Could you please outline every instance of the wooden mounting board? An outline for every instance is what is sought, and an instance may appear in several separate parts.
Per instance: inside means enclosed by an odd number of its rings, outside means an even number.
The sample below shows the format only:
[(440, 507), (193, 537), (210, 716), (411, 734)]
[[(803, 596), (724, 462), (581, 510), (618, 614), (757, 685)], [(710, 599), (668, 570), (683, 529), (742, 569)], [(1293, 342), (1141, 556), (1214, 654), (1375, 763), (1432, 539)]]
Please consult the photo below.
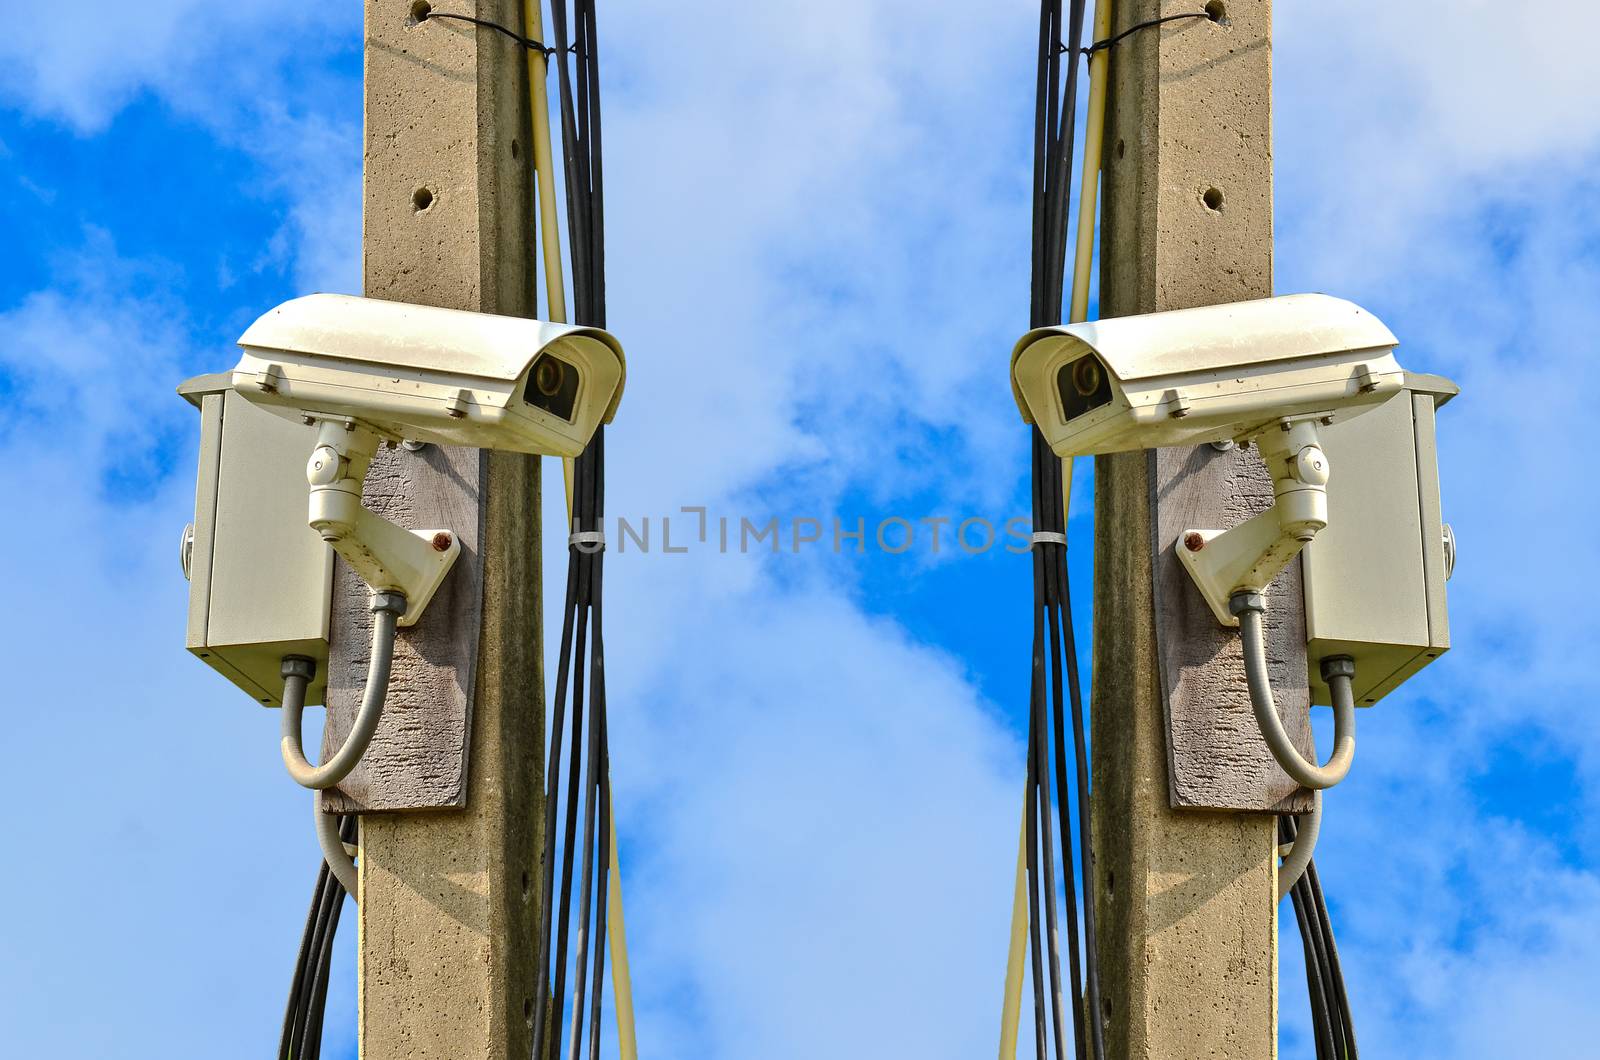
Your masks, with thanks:
[[(363, 499), (369, 509), (406, 527), (451, 530), (461, 543), (461, 553), (417, 627), (399, 631), (385, 711), (365, 756), (342, 784), (322, 794), (324, 812), (357, 813), (462, 807), (466, 804), (469, 739), (483, 595), (480, 543), (482, 519), (480, 451), (430, 445), (415, 454), (398, 447), (380, 449), (368, 472)], [(371, 623), (368, 587), (340, 560), (335, 569), (327, 717), (323, 740), (323, 761), (344, 741), (358, 711), (367, 679)]]
[[(1252, 714), (1238, 629), (1221, 627), (1175, 552), (1186, 529), (1228, 529), (1269, 508), (1274, 500), (1272, 482), (1254, 446), (1222, 451), (1204, 446), (1155, 450), (1149, 454), (1153, 537), (1152, 571), (1157, 657), (1165, 702), (1171, 803), (1175, 808), (1304, 813), (1311, 809), (1311, 796), (1285, 774), (1271, 756)], [(1274, 694), (1286, 729), (1306, 757), (1315, 755), (1310, 725), (1300, 561), (1297, 556), (1271, 585), (1267, 594), (1267, 653)]]

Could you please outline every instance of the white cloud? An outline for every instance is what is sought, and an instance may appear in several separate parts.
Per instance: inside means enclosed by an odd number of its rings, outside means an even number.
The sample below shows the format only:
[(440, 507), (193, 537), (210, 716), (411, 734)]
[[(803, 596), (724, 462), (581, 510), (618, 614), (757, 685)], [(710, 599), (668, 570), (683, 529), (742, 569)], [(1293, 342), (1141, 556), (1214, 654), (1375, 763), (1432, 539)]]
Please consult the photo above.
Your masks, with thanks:
[[(1581, 546), (1600, 511), (1592, 493), (1572, 486), (1567, 455), (1583, 451), (1584, 396), (1600, 381), (1600, 308), (1575, 294), (1600, 287), (1600, 226), (1572, 207), (1600, 189), (1589, 173), (1600, 154), (1600, 119), (1574, 103), (1596, 75), (1589, 65), (1567, 63), (1574, 45), (1558, 28), (1578, 7), (1486, 13), (1487, 5), (1422, 5), (1410, 9), (1370, 3), (1332, 13), (1298, 8), (1281, 18), (1278, 50), (1280, 271), (1288, 289), (1314, 287), (1348, 292), (1390, 319), (1400, 333), (1405, 364), (1457, 377), (1464, 394), (1440, 413), (1444, 501), (1462, 548), (1453, 593), (1454, 650), (1426, 681), (1484, 701), (1461, 721), (1486, 740), (1495, 728), (1535, 723), (1565, 744), (1571, 705), (1585, 677), (1578, 665), (1600, 627), (1588, 608), (1588, 591), (1600, 574), (1594, 551)], [(1589, 784), (1600, 784), (1600, 756), (1587, 747), (1568, 746), (1585, 763)]]
[(102, 130), (124, 106), (148, 92), (185, 111), (202, 110), (261, 89), (278, 90), (271, 76), (285, 56), (310, 49), (325, 54), (328, 42), (344, 39), (357, 27), (352, 5), (288, 5), (249, 0), (220, 5), (191, 0), (154, 0), (136, 5), (99, 0), (89, 0), (73, 7), (70, 16), (44, 11), (20, 13), (0, 40), (0, 96), (35, 114), (64, 120), (85, 134)]
[[(181, 311), (147, 294), (152, 266), (121, 260), (105, 236), (92, 233), (82, 249), (62, 259), (60, 284), (0, 313), (0, 375), (9, 380), (0, 485), (12, 531), (0, 635), (7, 647), (8, 778), (18, 797), (6, 822), (16, 870), (0, 876), (0, 899), (8, 909), (0, 983), (8, 1049), (22, 1056), (216, 1056), (218, 1039), (268, 1042), (275, 1036), (316, 855), (306, 796), (285, 787), (276, 755), (276, 718), (248, 704), (181, 650), (186, 595), (177, 560), (178, 533), (192, 513), (194, 413), (174, 393), (180, 365), (196, 354)], [(93, 1014), (76, 1019), (65, 1006), (93, 982)], [(335, 1018), (349, 1019), (348, 990), (334, 996)], [(161, 472), (176, 450), (178, 473)], [(114, 499), (105, 485), (120, 478)]]
[[(751, 591), (679, 607), (676, 621), (712, 635), (670, 639), (677, 655), (668, 669), (636, 671), (631, 644), (608, 652), (624, 675), (613, 695), (620, 807), (632, 841), (626, 867), (642, 1034), (651, 1041), (690, 1041), (671, 1055), (809, 1057), (845, 1049), (846, 1055), (966, 1056), (988, 1045), (1002, 964), (1019, 787), (1011, 773), (1020, 755), (948, 659), (908, 641), (892, 624), (871, 621), (826, 589), (785, 593), (760, 584)], [(628, 613), (638, 588), (613, 594), (612, 611)]]
[[(248, 267), (284, 270), (299, 290), (359, 291), (360, 159), (359, 85), (337, 71), (333, 62), (360, 45), (359, 9), (351, 5), (287, 5), (249, 1), (219, 5), (186, 0), (157, 0), (137, 5), (91, 0), (69, 18), (37, 16), (14, 19), (0, 43), (0, 99), (33, 117), (57, 121), (85, 137), (103, 131), (126, 108), (145, 98), (155, 100), (171, 115), (176, 130), (189, 129), (258, 160), (263, 176), (240, 177), (262, 185), (239, 189), (285, 203), (279, 234)], [(26, 182), (30, 191), (48, 200), (55, 190)], [(182, 150), (170, 162), (185, 164)]]
[[(1546, 811), (1579, 804), (1600, 789), (1600, 755), (1572, 728), (1586, 701), (1596, 624), (1590, 603), (1600, 566), (1584, 542), (1600, 510), (1570, 476), (1571, 455), (1583, 451), (1584, 396), (1595, 386), (1597, 310), (1582, 293), (1600, 286), (1600, 228), (1576, 204), (1593, 198), (1600, 123), (1592, 107), (1596, 74), (1571, 26), (1588, 11), (1575, 3), (1513, 8), (1474, 4), (1360, 5), (1280, 7), (1276, 48), (1279, 287), (1345, 292), (1384, 315), (1401, 336), (1404, 364), (1455, 376), (1464, 394), (1440, 413), (1445, 510), (1463, 546), (1451, 593), (1453, 650), (1402, 693), (1363, 713), (1360, 761), (1350, 780), (1329, 796), (1320, 861), (1334, 899), (1360, 1040), (1376, 1055), (1431, 1057), (1586, 1054), (1583, 984), (1600, 977), (1594, 900), (1600, 832), (1582, 813)], [(1304, 1023), (1303, 989), (1285, 978), (1286, 1021)]]

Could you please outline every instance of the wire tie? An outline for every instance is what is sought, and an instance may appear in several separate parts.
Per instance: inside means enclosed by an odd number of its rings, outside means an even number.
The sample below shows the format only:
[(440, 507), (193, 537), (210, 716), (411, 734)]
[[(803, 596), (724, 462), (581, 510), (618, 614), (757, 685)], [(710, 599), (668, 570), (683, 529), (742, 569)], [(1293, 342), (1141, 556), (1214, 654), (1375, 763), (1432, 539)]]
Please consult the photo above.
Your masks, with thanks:
[(605, 536), (603, 531), (598, 530), (573, 532), (569, 536), (569, 545), (588, 546), (599, 546), (595, 551), (603, 550), (605, 546)]
[(1034, 531), (1031, 537), (1030, 548), (1039, 544), (1056, 544), (1066, 547), (1068, 543), (1066, 534), (1062, 532), (1050, 531)]
[(500, 33), (510, 38), (527, 49), (539, 52), (547, 57), (556, 53), (557, 49), (545, 46), (542, 42), (525, 36), (497, 23), (468, 15), (434, 11), (430, 9), (416, 20), (420, 23), (435, 19), (457, 20)]
[(1110, 37), (1081, 48), (1081, 52), (1085, 57), (1092, 56), (1094, 52), (1110, 48), (1137, 31), (1175, 21), (1196, 18), (1213, 19), (1210, 13), (1203, 11), (1173, 14), (1140, 22)]

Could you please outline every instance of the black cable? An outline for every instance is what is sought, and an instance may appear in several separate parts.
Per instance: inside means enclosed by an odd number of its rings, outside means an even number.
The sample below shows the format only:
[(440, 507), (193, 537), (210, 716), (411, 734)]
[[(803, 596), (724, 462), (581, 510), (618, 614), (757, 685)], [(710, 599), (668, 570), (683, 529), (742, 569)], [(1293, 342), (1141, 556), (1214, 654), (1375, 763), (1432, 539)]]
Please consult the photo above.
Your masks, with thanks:
[(1333, 987), (1344, 1048), (1341, 1060), (1358, 1060), (1358, 1049), (1348, 995), (1336, 944), (1333, 934), (1331, 921), (1314, 862), (1307, 865), (1305, 877), (1313, 903), (1313, 907), (1323, 935), (1328, 975)]
[[(578, 564), (569, 562), (562, 622), (561, 642), (558, 657), (562, 662), (558, 668), (550, 726), (545, 817), (540, 916), (537, 933), (537, 971), (534, 1022), (536, 1040), (542, 1041), (547, 1032), (547, 1012), (550, 1002), (549, 972), (551, 927), (553, 920), (554, 878), (556, 861), (554, 843), (557, 821), (561, 771), (561, 756), (566, 712), (562, 707), (566, 701), (568, 674), (566, 660), (570, 657), (574, 633), (574, 613), (577, 603)], [(544, 1052), (536, 1050), (533, 1057), (544, 1060)]]
[[(612, 819), (605, 685), (602, 592), (603, 582), (604, 430), (602, 426), (574, 462), (569, 569), (555, 698), (552, 704), (550, 765), (546, 798), (546, 848), (538, 933), (539, 981), (535, 1005), (533, 1057), (537, 1060), (555, 1060), (567, 1024), (566, 992), (570, 972), (572, 1004), (567, 1060), (598, 1059), (601, 1028)], [(570, 15), (566, 0), (552, 6), (553, 58), (557, 71), (568, 235), (572, 262), (574, 323), (605, 325), (604, 222), (597, 18), (593, 0), (573, 0)], [(557, 804), (565, 800), (565, 823), (558, 848), (555, 842)], [(571, 741), (563, 757), (560, 743), (564, 734)], [(583, 807), (581, 832), (578, 826), (580, 799)]]
[(302, 980), (311, 958), (313, 934), (325, 890), (332, 875), (324, 862), (319, 868), (295, 964), (295, 969), (286, 1006), (278, 1054), (280, 1060), (289, 1060), (293, 1050), (291, 1043), (298, 1041), (304, 1012)]
[[(1090, 777), (1086, 749), (1085, 719), (1064, 547), (1065, 521), (1061, 463), (1035, 429), (1031, 440), (1033, 525), (1034, 635), (1030, 689), (1026, 841), (1029, 847), (1030, 944), (1033, 952), (1036, 1051), (1041, 1059), (1046, 1055), (1046, 1024), (1052, 1026), (1057, 1058), (1065, 1052), (1064, 994), (1070, 1002), (1073, 1053), (1077, 1060), (1104, 1060), (1089, 810)], [(1078, 65), (1070, 62), (1063, 71), (1061, 57), (1081, 48), (1086, 0), (1041, 0), (1036, 78), (1030, 292), (1030, 323), (1037, 327), (1061, 322), (1078, 86)], [(1060, 858), (1067, 930), (1067, 982), (1062, 980), (1056, 931), (1056, 857)], [(1073, 726), (1073, 781), (1069, 787), (1066, 728)], [(1059, 846), (1050, 825), (1052, 773)], [(1038, 981), (1048, 974), (1048, 988)]]
[[(330, 968), (339, 918), (346, 892), (323, 861), (319, 866), (311, 902), (297, 955), (278, 1052), (279, 1060), (319, 1060)], [(357, 837), (357, 816), (345, 814), (339, 822), (342, 841), (353, 844)]]
[(418, 23), (436, 19), (457, 20), (500, 33), (510, 38), (527, 49), (539, 52), (548, 56), (552, 54), (554, 50), (545, 46), (542, 42), (525, 36), (507, 27), (491, 21), (469, 15), (434, 11), (424, 6), (415, 17)]
[[(1039, 835), (1042, 854), (1045, 928), (1050, 979), (1050, 1011), (1056, 1060), (1064, 1059), (1063, 1028), (1064, 1020), (1059, 949), (1059, 942), (1055, 896), (1057, 892), (1055, 846), (1053, 841), (1050, 811), (1052, 805), (1048, 742), (1043, 689), (1037, 689), (1034, 697), (1039, 707), (1031, 711), (1033, 722), (1029, 743), (1038, 761), (1035, 773), (1035, 796), (1039, 803)], [(1043, 666), (1037, 672), (1042, 678)]]
[[(1034, 735), (1037, 729), (1037, 697), (1031, 697), (1029, 720), (1029, 738), (1026, 769), (1025, 800), (1025, 843), (1028, 851), (1027, 874), (1029, 909), (1029, 934), (1036, 1047), (1036, 1060), (1047, 1060), (1047, 1023), (1041, 935), (1039, 868), (1037, 777), (1037, 757), (1033, 752)], [(1037, 624), (1033, 649), (1036, 660), (1040, 657), (1042, 650)]]
[(1291, 891), (1291, 899), (1302, 940), (1308, 994), (1312, 1017), (1313, 1038), (1317, 1060), (1334, 1060), (1335, 1055), (1329, 1023), (1326, 995), (1320, 963), (1312, 940), (1314, 933), (1301, 889), (1298, 884)]
[[(1064, 93), (1054, 125), (1057, 131), (1051, 164), (1054, 168), (1051, 187), (1059, 192), (1049, 196), (1047, 223), (1052, 252), (1046, 263), (1047, 273), (1044, 290), (1047, 297), (1046, 314), (1052, 322), (1060, 323), (1062, 310), (1073, 150), (1075, 142), (1078, 69), (1076, 64), (1069, 64), (1065, 81)], [(1069, 12), (1067, 54), (1075, 54), (1081, 46), (1086, 5), (1085, 0), (1072, 0)], [(1060, 16), (1059, 0), (1055, 0), (1055, 14), (1058, 21)]]
[(1134, 33), (1144, 29), (1175, 21), (1200, 18), (1218, 22), (1224, 21), (1219, 17), (1213, 16), (1210, 12), (1203, 11), (1173, 14), (1147, 20), (1135, 24), (1112, 36), (1074, 51), (1087, 55), (1112, 47)]
[[(597, 800), (596, 865), (596, 880), (594, 905), (593, 966), (589, 1015), (589, 1060), (599, 1060), (604, 973), (607, 944), (607, 920), (610, 879), (609, 869), (610, 805), (608, 738), (602, 678), (596, 682), (601, 691), (595, 703), (593, 728), (596, 732), (595, 792)], [(597, 644), (594, 666), (603, 669), (603, 648)], [(600, 601), (597, 595), (594, 608), (594, 621), (599, 625)], [(579, 1060), (575, 1051), (573, 1060)], [(579, 1015), (575, 1009), (574, 1020)]]
[[(1333, 934), (1331, 922), (1314, 863), (1309, 864), (1290, 892), (1305, 954), (1308, 994), (1311, 1007), (1313, 1034), (1319, 1060), (1325, 1056), (1338, 1060), (1357, 1060), (1359, 1055), (1346, 987)], [(1281, 815), (1278, 829), (1280, 842), (1291, 843), (1297, 839), (1298, 827), (1293, 815)]]

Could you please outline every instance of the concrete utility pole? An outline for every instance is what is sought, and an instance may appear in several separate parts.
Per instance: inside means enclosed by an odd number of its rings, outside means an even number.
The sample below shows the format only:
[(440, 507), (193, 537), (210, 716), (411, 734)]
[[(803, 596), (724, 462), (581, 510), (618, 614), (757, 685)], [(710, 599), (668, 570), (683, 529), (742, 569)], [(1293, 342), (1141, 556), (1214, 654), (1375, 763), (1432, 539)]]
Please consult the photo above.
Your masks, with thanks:
[[(464, 549), (443, 599), (399, 646), (385, 726), (374, 742), (367, 780), (341, 786), (353, 804), (419, 812), (365, 814), (361, 830), (359, 930), (360, 1053), (364, 1060), (486, 1060), (529, 1055), (535, 962), (534, 932), (542, 810), (543, 698), (539, 619), (539, 465), (536, 457), (431, 447), (420, 454), (383, 450), (366, 480), (369, 504), (448, 514), (449, 521), (411, 523), (455, 528)], [(533, 307), (527, 65), (523, 49), (503, 35), (456, 21), (417, 19), (429, 6), (413, 0), (365, 0), (364, 288), (368, 296), (512, 315), (530, 315)], [(353, 627), (366, 595), (347, 578), (341, 581), (329, 680), (364, 666), (364, 634)], [(518, 0), (466, 0), (449, 8), (516, 29), (523, 24)], [(458, 753), (407, 763), (405, 750), (441, 741)], [(438, 722), (453, 697), (465, 705), (460, 718)], [(409, 784), (420, 794), (394, 796)]]
[[(1093, 744), (1095, 784), (1093, 814), (1107, 1052), (1117, 1058), (1227, 1057), (1231, 1060), (1266, 1060), (1276, 1055), (1276, 970), (1275, 833), (1270, 801), (1245, 814), (1185, 808), (1173, 782), (1170, 732), (1182, 727), (1167, 714), (1176, 676), (1163, 671), (1162, 645), (1192, 634), (1174, 627), (1167, 607), (1158, 611), (1154, 583), (1175, 560), (1156, 530), (1170, 506), (1188, 504), (1168, 456), (1150, 452), (1097, 457)], [(1101, 313), (1107, 317), (1256, 298), (1272, 295), (1271, 0), (1214, 0), (1203, 7), (1211, 15), (1139, 30), (1112, 48), (1105, 158)], [(1213, 669), (1211, 701), (1225, 701), (1249, 725), (1237, 647), (1220, 642), (1197, 666)], [(1198, 11), (1200, 0), (1118, 0), (1115, 32), (1159, 16)], [(1292, 633), (1273, 648), (1286, 670), (1305, 682), (1303, 640), (1297, 650)], [(1213, 454), (1248, 479), (1250, 454)], [(1274, 611), (1296, 607), (1294, 593), (1274, 595)]]

